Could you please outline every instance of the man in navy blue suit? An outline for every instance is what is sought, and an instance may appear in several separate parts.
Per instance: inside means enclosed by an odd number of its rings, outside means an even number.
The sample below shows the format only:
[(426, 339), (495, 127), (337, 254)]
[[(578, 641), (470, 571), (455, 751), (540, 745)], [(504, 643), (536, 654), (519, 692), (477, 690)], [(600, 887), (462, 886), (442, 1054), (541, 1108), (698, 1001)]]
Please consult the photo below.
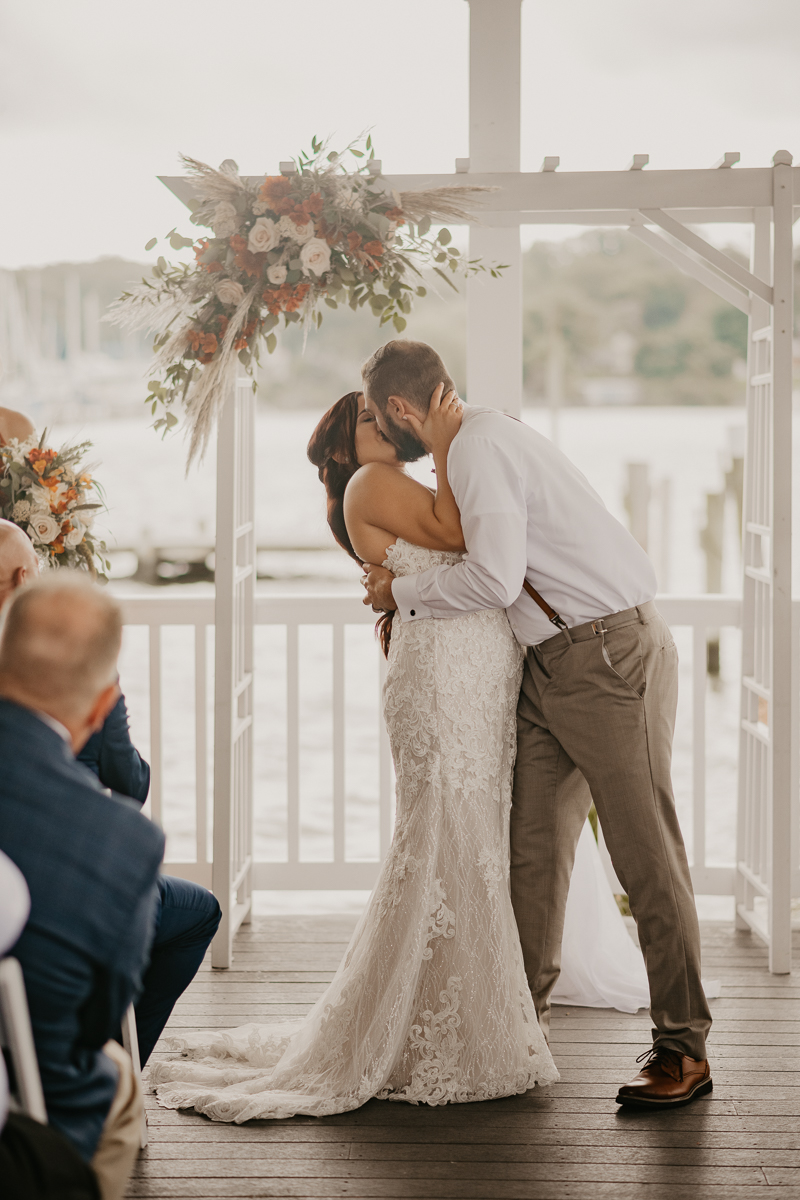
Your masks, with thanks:
[[(219, 904), (211, 892), (197, 884), (175, 877), (159, 875), (155, 935), (141, 995), (135, 1007), (141, 1066), (145, 1065), (178, 999), (194, 977), (219, 924), (221, 915)], [(125, 697), (118, 691), (118, 699), (99, 730), (93, 733), (76, 757), (91, 770), (103, 786), (143, 804), (149, 792), (150, 768), (131, 742)], [(0, 611), (14, 592), (38, 577), (38, 560), (29, 539), (19, 527), (10, 522), (0, 520)]]
[(101, 728), (118, 697), (116, 662), (121, 638), (121, 613), (112, 599), (86, 580), (58, 574), (19, 590), (8, 608), (0, 642), (0, 848), (23, 873), (31, 898), (30, 917), (13, 951), (23, 970), (49, 1123), (67, 1137), (94, 1171), (103, 1200), (121, 1200), (139, 1147), (143, 1102), (129, 1057), (113, 1038), (128, 1004), (139, 993), (152, 942), (164, 837), (128, 797), (106, 793), (97, 779), (74, 759), (92, 732)]

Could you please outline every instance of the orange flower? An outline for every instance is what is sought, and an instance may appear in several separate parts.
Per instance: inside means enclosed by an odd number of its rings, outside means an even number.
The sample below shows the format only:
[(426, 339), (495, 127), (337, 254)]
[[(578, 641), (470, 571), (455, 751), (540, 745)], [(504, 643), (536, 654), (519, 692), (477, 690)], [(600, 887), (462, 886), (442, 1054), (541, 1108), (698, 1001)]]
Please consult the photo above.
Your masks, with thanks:
[(34, 471), (41, 477), (46, 469), (47, 464), (44, 460), (40, 459), (31, 464)]
[(378, 257), (382, 255), (384, 251), (384, 245), (378, 240), (373, 240), (364, 244), (363, 249), (365, 252), (373, 257)]
[(347, 236), (347, 242), (350, 253), (354, 253), (362, 244), (362, 236), (355, 231), (351, 231)]
[(323, 198), (321, 192), (316, 192), (311, 194), (305, 202), (305, 206), (309, 212), (316, 216), (321, 214), (323, 207)]
[(240, 235), (235, 235), (230, 238), (230, 247), (234, 250), (235, 264), (249, 276), (254, 277), (261, 273), (266, 257), (265, 253), (253, 254), (248, 248), (246, 239)]
[(239, 350), (247, 348), (249, 339), (256, 330), (257, 320), (252, 320), (245, 325), (240, 337), (234, 342), (234, 349)]
[(310, 289), (310, 284), (302, 283), (294, 287), (289, 284), (285, 284), (278, 288), (265, 290), (262, 297), (271, 315), (277, 315), (282, 311), (289, 312), (295, 312), (301, 305)]
[(275, 177), (267, 177), (259, 189), (259, 197), (278, 215), (290, 214), (296, 206), (295, 201), (291, 198), (292, 184), (290, 180), (282, 175)]
[(389, 220), (394, 222), (399, 226), (403, 225), (406, 223), (403, 216), (403, 210), (398, 207), (394, 207), (386, 211), (385, 215)]

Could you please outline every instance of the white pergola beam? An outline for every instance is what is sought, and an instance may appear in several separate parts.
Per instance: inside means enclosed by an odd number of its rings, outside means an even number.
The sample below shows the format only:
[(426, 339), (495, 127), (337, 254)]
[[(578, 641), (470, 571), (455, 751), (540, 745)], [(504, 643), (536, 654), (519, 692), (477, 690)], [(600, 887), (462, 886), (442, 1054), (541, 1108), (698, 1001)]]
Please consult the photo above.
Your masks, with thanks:
[(683, 272), (696, 279), (744, 313), (749, 316), (751, 307), (749, 294), (728, 282), (677, 245), (668, 241), (645, 226), (641, 217), (637, 214), (629, 228), (629, 232), (636, 238), (649, 246)]
[[(547, 171), (529, 172), (480, 170), (471, 153), (469, 173), (384, 176), (389, 186), (398, 191), (455, 186), (486, 186), (499, 189), (482, 197), (481, 210), (487, 223), (496, 214), (513, 215), (523, 223), (535, 223), (537, 212), (548, 217), (557, 215), (561, 223), (571, 223), (578, 214), (582, 219), (593, 213), (621, 214), (646, 209), (683, 210), (683, 219), (698, 222), (723, 220), (752, 221), (754, 208), (772, 206), (772, 172), (770, 168), (673, 171), (603, 171), (581, 172)], [(191, 181), (183, 176), (164, 176), (159, 179), (182, 201), (187, 204), (193, 195)], [(794, 189), (800, 195), (800, 168), (791, 168)], [(264, 176), (252, 176), (247, 181), (255, 185), (261, 182)]]
[(733, 281), (771, 304), (773, 299), (773, 288), (740, 265), (668, 214), (659, 209), (642, 210), (642, 215), (647, 220), (658, 225), (668, 233), (721, 271)]

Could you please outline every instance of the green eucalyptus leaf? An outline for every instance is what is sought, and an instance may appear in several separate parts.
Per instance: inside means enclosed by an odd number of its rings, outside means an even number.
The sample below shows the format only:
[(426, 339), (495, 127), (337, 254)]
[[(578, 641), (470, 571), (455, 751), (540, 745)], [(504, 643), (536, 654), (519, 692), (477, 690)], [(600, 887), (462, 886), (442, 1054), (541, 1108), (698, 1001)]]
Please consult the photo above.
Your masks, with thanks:
[(158, 239), (156, 237), (152, 237), (145, 245), (145, 251), (149, 251), (153, 249), (157, 243)]
[(294, 284), (300, 281), (302, 277), (302, 271), (297, 269), (292, 269), (287, 272), (286, 281), (290, 284)]
[(416, 295), (419, 297), (425, 297), (427, 294), (427, 289), (423, 286), (418, 286), (416, 289)]
[(244, 348), (238, 352), (238, 358), (244, 367), (249, 367), (251, 360), (251, 353), (246, 349)]
[(431, 219), (428, 217), (424, 217), (417, 227), (417, 235), (422, 238), (431, 229)]
[(407, 325), (406, 320), (398, 314), (395, 314), (393, 318), (393, 323), (396, 330), (399, 333), (403, 332)]
[(337, 309), (338, 305), (337, 301), (328, 297), (325, 297), (325, 304), (329, 307), (333, 309)]
[(458, 288), (456, 286), (448, 276), (438, 267), (434, 267), (433, 269), (435, 273), (455, 291), (458, 292)]
[(266, 339), (266, 346), (269, 354), (272, 354), (276, 348), (277, 344), (277, 338), (275, 333), (270, 333)]
[(442, 228), (439, 232), (436, 240), (442, 245), (447, 245), (452, 241), (452, 236), (448, 229)]

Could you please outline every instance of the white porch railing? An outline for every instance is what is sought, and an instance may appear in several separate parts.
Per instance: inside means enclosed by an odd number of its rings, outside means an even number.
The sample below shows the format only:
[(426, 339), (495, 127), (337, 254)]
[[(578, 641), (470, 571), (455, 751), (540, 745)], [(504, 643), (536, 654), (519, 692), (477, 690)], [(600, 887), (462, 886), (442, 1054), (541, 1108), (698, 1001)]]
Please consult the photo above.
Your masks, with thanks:
[[(372, 886), (391, 838), (393, 782), (388, 740), (379, 715), (383, 660), (377, 646), (368, 646), (374, 615), (357, 597), (300, 595), (255, 598), (255, 632), (270, 630), (271, 643), (254, 665), (256, 704), (260, 681), (271, 697), (271, 710), (257, 717), (254, 732), (256, 767), (255, 805), (258, 821), (269, 824), (266, 855), (255, 844), (252, 884), (255, 889), (364, 889)], [(209, 778), (213, 745), (209, 643), (215, 621), (213, 596), (136, 596), (122, 598), (125, 626), (148, 627), (149, 752), (152, 772), (150, 811), (171, 836), (169, 804), (165, 803), (165, 752), (170, 746), (164, 723), (180, 712), (185, 773), (190, 776), (194, 759), (193, 821), (183, 812), (180, 854), (167, 863), (168, 870), (211, 886)], [(659, 607), (686, 647), (685, 631), (691, 635), (691, 688), (684, 677), (679, 703), (679, 724), (690, 728), (691, 772), (682, 771), (677, 796), (692, 859), (695, 890), (701, 894), (734, 895), (737, 869), (732, 855), (728, 863), (708, 862), (709, 823), (715, 819), (707, 804), (708, 746), (706, 732), (706, 638), (741, 624), (741, 601), (727, 596), (659, 597)], [(358, 813), (349, 812), (346, 781), (348, 747), (355, 737), (370, 747), (375, 761)], [(316, 689), (312, 719), (323, 731), (314, 747), (306, 746), (300, 693), (307, 690), (309, 666), (301, 653), (301, 642), (311, 634), (328, 640), (311, 669)], [(303, 777), (312, 767), (316, 774), (315, 840), (308, 851), (308, 822), (304, 817)], [(164, 690), (164, 645), (184, 660), (181, 681)], [(283, 763), (280, 783), (259, 784), (259, 763), (266, 755)], [(349, 630), (360, 625), (362, 636), (357, 653), (348, 647)], [(141, 692), (141, 681), (127, 680), (123, 665), (122, 689)], [(794, 895), (800, 894), (800, 875), (794, 855)], [(354, 720), (347, 708), (354, 693), (360, 706)], [(729, 824), (735, 824), (735, 789), (731, 789)], [(362, 842), (354, 855), (347, 850), (356, 836)], [(364, 855), (365, 825), (373, 848)], [(226, 827), (232, 814), (216, 814)], [(795, 625), (800, 621), (800, 605), (795, 605)], [(145, 669), (138, 655), (135, 670)]]

